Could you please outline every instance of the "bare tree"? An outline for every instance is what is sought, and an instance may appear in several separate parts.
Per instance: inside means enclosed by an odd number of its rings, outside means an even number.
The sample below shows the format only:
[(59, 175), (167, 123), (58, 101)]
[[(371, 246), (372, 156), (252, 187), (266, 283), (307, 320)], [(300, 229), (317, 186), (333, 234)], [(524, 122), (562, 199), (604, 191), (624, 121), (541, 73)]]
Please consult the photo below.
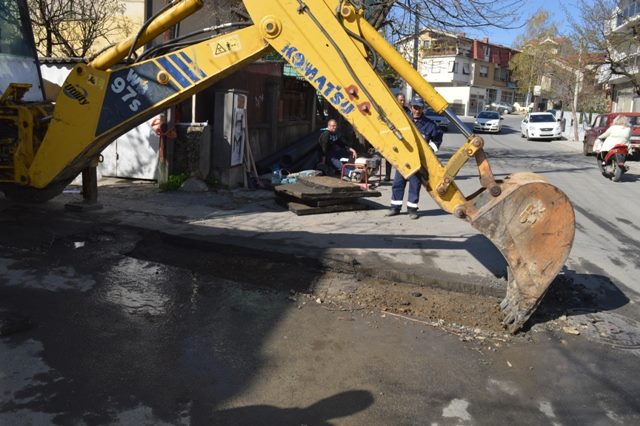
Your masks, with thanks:
[(248, 20), (248, 15), (245, 10), (243, 5), (242, 0), (206, 0), (204, 10), (212, 19), (212, 24), (217, 25), (229, 22), (238, 21), (239, 19)]
[(523, 33), (517, 36), (514, 43), (514, 48), (523, 49), (532, 44), (532, 42), (539, 43), (544, 40), (556, 38), (559, 34), (556, 24), (552, 21), (550, 13), (546, 9), (540, 8), (535, 12), (527, 22)]
[[(454, 1), (446, 0), (350, 0), (351, 3), (364, 9), (366, 18), (375, 28), (380, 29), (386, 26), (391, 26), (393, 35), (401, 38), (411, 34), (414, 27), (413, 23), (417, 15), (420, 29), (426, 27), (453, 31), (461, 29), (494, 27), (503, 28), (515, 28), (521, 26), (517, 23), (521, 18), (520, 9), (526, 0), (458, 0)], [(228, 11), (233, 12), (243, 9), (241, 0), (206, 0), (210, 11), (214, 14), (221, 17), (225, 15), (225, 7), (230, 6)]]
[(459, 0), (455, 1), (441, 0), (366, 0), (365, 3), (368, 19), (378, 29), (387, 26), (391, 27), (391, 33), (401, 38), (412, 34), (416, 17), (420, 28), (429, 28), (455, 32), (462, 30), (488, 28), (493, 27), (510, 29), (520, 27), (521, 10), (524, 0)]
[(53, 56), (86, 57), (96, 46), (96, 42), (109, 44), (129, 34), (130, 28), (128, 21), (124, 18), (125, 6), (123, 0), (27, 0), (33, 25), (36, 45), (39, 54), (49, 57)]
[(603, 82), (616, 77), (626, 77), (633, 88), (635, 94), (640, 96), (640, 75), (638, 71), (638, 53), (640, 49), (640, 21), (630, 20), (626, 13), (618, 7), (620, 2), (613, 0), (578, 0), (580, 14), (577, 18), (570, 18), (575, 37), (581, 41), (590, 53), (589, 58), (591, 65), (600, 67), (601, 74), (600, 78)]
[(549, 85), (547, 96), (562, 104), (564, 110), (568, 104), (571, 107), (573, 127), (573, 140), (578, 141), (579, 139), (578, 119), (577, 112), (580, 107), (579, 99), (587, 100), (585, 99), (595, 92), (588, 90), (595, 74), (595, 69), (585, 66), (585, 62), (586, 56), (582, 45), (574, 46), (568, 37), (559, 38), (558, 49), (553, 58), (549, 60), (546, 77), (553, 83)]
[[(542, 95), (563, 105), (563, 109), (570, 105), (573, 123), (577, 123), (577, 111), (592, 111), (602, 109), (604, 93), (595, 85), (597, 67), (593, 66), (589, 61), (593, 56), (587, 49), (584, 42), (578, 37), (561, 36), (547, 11), (540, 9), (528, 23), (525, 33), (516, 39), (517, 46), (521, 49), (521, 53), (515, 55), (510, 63), (510, 67), (518, 84), (520, 93), (527, 93), (529, 98), (533, 86), (540, 85), (542, 90)], [(578, 128), (575, 124), (573, 138), (578, 141)]]
[(519, 22), (522, 18), (521, 7), (525, 2), (524, 0), (458, 0), (454, 1), (446, 0), (350, 0), (355, 4), (364, 8), (367, 20), (378, 30), (384, 30), (386, 38), (392, 42), (412, 36), (416, 37), (416, 44), (412, 55), (416, 62), (418, 57), (417, 36), (416, 32), (425, 29), (439, 30), (453, 33), (473, 29), (483, 29), (496, 28), (511, 29), (521, 27)]

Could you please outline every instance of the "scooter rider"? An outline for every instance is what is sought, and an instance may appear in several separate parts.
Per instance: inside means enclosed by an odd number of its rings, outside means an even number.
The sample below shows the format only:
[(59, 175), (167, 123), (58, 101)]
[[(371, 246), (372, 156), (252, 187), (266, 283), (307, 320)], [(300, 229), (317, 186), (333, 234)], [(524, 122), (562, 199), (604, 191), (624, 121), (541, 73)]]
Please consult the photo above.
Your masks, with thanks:
[(631, 129), (629, 120), (626, 116), (618, 115), (613, 121), (611, 126), (597, 138), (604, 141), (599, 149), (595, 150), (600, 153), (600, 158), (604, 158), (607, 152), (617, 145), (622, 144), (629, 146), (631, 133)]

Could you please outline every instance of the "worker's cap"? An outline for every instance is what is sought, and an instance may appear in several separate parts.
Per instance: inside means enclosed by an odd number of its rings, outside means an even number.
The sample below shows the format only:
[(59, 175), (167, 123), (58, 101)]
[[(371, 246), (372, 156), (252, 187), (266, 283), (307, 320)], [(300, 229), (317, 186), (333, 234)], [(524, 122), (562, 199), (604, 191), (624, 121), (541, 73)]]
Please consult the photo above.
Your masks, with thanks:
[(411, 101), (410, 105), (424, 110), (425, 106), (424, 102), (421, 97), (417, 96), (414, 96)]

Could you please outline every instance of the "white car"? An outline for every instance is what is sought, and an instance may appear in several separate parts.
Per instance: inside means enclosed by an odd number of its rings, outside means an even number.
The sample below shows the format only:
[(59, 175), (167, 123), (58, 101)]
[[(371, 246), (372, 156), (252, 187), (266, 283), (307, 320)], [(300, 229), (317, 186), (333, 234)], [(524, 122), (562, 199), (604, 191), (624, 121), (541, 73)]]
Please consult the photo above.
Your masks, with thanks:
[(485, 132), (491, 132), (500, 133), (502, 128), (502, 123), (503, 117), (496, 111), (481, 111), (476, 117), (473, 126), (474, 131)]
[(559, 139), (562, 137), (560, 121), (553, 114), (546, 112), (534, 112), (527, 114), (521, 123), (521, 137), (528, 140), (535, 139), (550, 139), (548, 140)]

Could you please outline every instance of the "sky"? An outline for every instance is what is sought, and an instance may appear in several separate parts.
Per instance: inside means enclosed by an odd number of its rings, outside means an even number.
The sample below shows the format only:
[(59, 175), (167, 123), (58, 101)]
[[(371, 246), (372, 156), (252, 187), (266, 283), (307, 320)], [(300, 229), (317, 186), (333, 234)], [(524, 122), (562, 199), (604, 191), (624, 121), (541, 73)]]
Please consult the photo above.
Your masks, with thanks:
[(542, 8), (550, 12), (551, 18), (556, 24), (561, 34), (566, 34), (569, 30), (569, 23), (562, 8), (566, 8), (571, 13), (577, 14), (576, 10), (577, 4), (577, 0), (557, 0), (553, 1), (545, 0), (526, 0), (521, 11), (522, 18), (516, 25), (523, 25), (520, 28), (505, 30), (493, 27), (475, 31), (466, 31), (467, 36), (478, 39), (488, 37), (491, 43), (500, 44), (511, 48), (517, 36), (525, 33), (527, 19)]

